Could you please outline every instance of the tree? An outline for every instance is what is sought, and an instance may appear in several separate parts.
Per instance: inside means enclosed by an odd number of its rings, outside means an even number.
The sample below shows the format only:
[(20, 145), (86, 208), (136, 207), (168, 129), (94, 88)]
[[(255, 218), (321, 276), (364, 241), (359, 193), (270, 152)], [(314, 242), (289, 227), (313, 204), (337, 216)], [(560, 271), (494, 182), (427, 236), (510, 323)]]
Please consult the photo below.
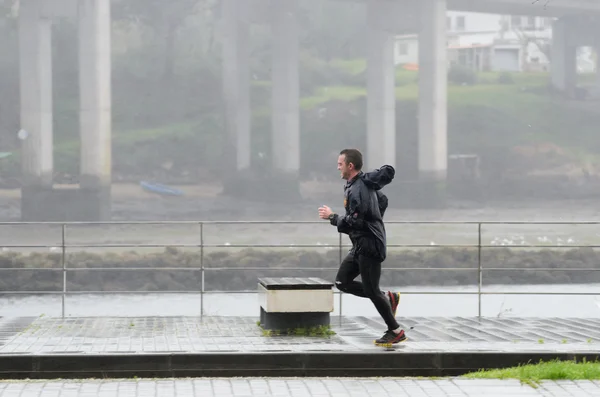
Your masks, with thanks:
[(366, 5), (361, 3), (303, 0), (299, 4), (299, 24), (302, 30), (300, 40), (302, 46), (308, 48), (316, 56), (327, 61), (336, 58), (359, 58), (365, 56)]
[(144, 28), (152, 34), (151, 42), (161, 43), (162, 61), (162, 68), (160, 72), (163, 81), (168, 81), (173, 77), (176, 54), (177, 32), (189, 17), (202, 12), (209, 12), (212, 8), (215, 0), (171, 0), (167, 2), (163, 0), (118, 0), (113, 7), (113, 18), (118, 21), (125, 21)]

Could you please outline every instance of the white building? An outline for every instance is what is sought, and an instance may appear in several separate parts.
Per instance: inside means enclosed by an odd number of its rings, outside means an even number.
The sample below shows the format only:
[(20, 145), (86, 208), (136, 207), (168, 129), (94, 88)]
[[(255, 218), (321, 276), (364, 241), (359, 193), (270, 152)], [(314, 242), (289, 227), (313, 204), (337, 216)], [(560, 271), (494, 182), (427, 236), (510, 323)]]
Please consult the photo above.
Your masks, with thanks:
[[(447, 12), (448, 41), (448, 57), (450, 64), (459, 64), (480, 71), (532, 71), (547, 70), (549, 66), (549, 60), (547, 55), (552, 35), (552, 20), (544, 17), (514, 16), (468, 12)], [(394, 56), (396, 64), (418, 64), (418, 39), (417, 34), (397, 36)]]

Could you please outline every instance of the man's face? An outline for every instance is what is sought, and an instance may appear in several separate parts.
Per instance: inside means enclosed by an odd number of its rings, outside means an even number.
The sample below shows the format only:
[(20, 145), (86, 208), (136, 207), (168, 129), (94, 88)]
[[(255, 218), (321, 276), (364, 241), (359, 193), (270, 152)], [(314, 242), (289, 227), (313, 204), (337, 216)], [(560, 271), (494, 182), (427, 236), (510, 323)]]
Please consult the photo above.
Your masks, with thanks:
[(346, 161), (345, 155), (340, 155), (338, 158), (338, 168), (336, 168), (340, 171), (341, 177), (342, 179), (347, 180), (350, 178), (350, 175), (353, 168), (353, 164), (347, 164)]

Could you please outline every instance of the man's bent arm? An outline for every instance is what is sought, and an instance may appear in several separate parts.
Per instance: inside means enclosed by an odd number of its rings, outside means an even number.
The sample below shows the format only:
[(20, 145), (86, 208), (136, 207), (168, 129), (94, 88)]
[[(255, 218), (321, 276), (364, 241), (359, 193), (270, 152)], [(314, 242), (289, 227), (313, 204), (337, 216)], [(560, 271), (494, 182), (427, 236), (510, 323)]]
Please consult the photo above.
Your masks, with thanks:
[(343, 233), (347, 233), (351, 230), (364, 230), (364, 218), (368, 202), (367, 203), (368, 198), (365, 193), (366, 193), (365, 189), (359, 189), (361, 190), (351, 197), (348, 210), (344, 217), (334, 213), (330, 220), (330, 223), (338, 228), (338, 232)]
[(335, 213), (334, 213), (330, 216), (329, 220), (331, 225), (336, 226), (339, 233), (348, 234), (351, 230), (350, 228), (341, 224), (340, 225), (340, 220), (344, 218), (343, 217)]

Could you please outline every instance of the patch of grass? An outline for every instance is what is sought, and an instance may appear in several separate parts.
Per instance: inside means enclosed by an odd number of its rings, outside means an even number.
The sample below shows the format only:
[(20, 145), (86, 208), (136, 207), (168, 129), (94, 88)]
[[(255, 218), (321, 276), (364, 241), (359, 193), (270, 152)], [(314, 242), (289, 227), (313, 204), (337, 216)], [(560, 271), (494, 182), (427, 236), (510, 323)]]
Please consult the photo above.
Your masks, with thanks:
[[(477, 73), (477, 80), (479, 85), (492, 84), (498, 84), (500, 75), (506, 75), (510, 77), (514, 85), (541, 86), (548, 83), (550, 76), (549, 72), (493, 72), (481, 72)], [(350, 75), (356, 75), (366, 72), (367, 66), (367, 61), (362, 57), (357, 59), (335, 59), (329, 62), (329, 65), (335, 68), (341, 72)], [(399, 86), (416, 83), (418, 80), (419, 72), (414, 70), (408, 70), (402, 65), (398, 65), (395, 69), (395, 75), (396, 85)], [(581, 82), (594, 82), (594, 73), (591, 74), (579, 74), (577, 79)]]
[(341, 72), (351, 75), (357, 75), (366, 71), (367, 64), (365, 59), (335, 59), (328, 62), (331, 66), (337, 69)]
[[(600, 162), (600, 143), (597, 139), (597, 125), (600, 120), (600, 114), (590, 111), (589, 107), (555, 98), (544, 92), (549, 81), (549, 73), (543, 72), (517, 73), (508, 73), (513, 84), (499, 84), (499, 72), (481, 72), (476, 85), (465, 85), (449, 84), (448, 89), (448, 102), (450, 123), (461, 117), (460, 125), (451, 125), (455, 131), (460, 131), (462, 144), (467, 142), (467, 148), (461, 146), (461, 150), (474, 150), (469, 143), (480, 142), (480, 146), (491, 141), (503, 141), (506, 147), (534, 144), (545, 142), (558, 145), (573, 162), (585, 164)], [(301, 106), (305, 110), (326, 106), (329, 101), (353, 101), (366, 98), (366, 85), (325, 86), (318, 88), (313, 95), (301, 99)], [(397, 100), (416, 102), (419, 96), (418, 72), (404, 69), (400, 65), (396, 69), (396, 81), (395, 94)], [(360, 73), (366, 66), (363, 60), (337, 60), (331, 62), (339, 68), (341, 73)], [(577, 140), (572, 139), (573, 126), (577, 126)], [(589, 76), (579, 76), (583, 80), (588, 80)]]
[[(520, 93), (518, 87), (502, 85), (482, 85), (470, 86), (448, 85), (448, 106), (483, 105), (487, 105), (491, 107), (500, 107), (507, 110), (517, 110), (525, 112), (531, 112), (533, 106), (539, 106), (549, 102), (542, 97), (527, 93)], [(352, 101), (366, 96), (366, 88), (355, 86), (323, 86), (318, 89), (314, 95), (302, 98), (300, 102), (303, 109), (310, 109), (322, 104), (333, 100)], [(418, 84), (412, 83), (403, 85), (396, 85), (395, 92), (397, 100), (417, 100), (419, 92)]]
[(500, 75), (504, 75), (509, 76), (514, 85), (540, 86), (548, 83), (550, 76), (548, 72), (478, 72), (478, 84), (497, 84), (499, 79)]
[(555, 360), (544, 362), (541, 361), (537, 364), (529, 364), (503, 369), (481, 370), (463, 375), (463, 377), (473, 379), (517, 379), (524, 383), (528, 384), (535, 387), (543, 380), (600, 380), (600, 361), (589, 362), (584, 359), (580, 362)]
[(401, 66), (397, 66), (395, 72), (395, 80), (397, 86), (401, 86), (411, 84), (416, 84), (418, 80), (419, 75), (417, 71), (406, 70)]
[(366, 90), (364, 87), (344, 86), (327, 86), (323, 87), (320, 87), (314, 95), (300, 99), (300, 107), (305, 110), (311, 109), (333, 100), (340, 100), (349, 102), (357, 99), (366, 96)]
[[(189, 134), (194, 126), (192, 123), (181, 123), (146, 129), (140, 129), (125, 131), (115, 131), (112, 137), (113, 145), (131, 146), (141, 142), (146, 142), (169, 136)], [(54, 153), (57, 160), (60, 164), (61, 159), (67, 157), (72, 156), (79, 157), (80, 147), (80, 142), (77, 138), (76, 140), (66, 140), (54, 145)]]
[(306, 328), (300, 328), (281, 330), (267, 330), (261, 327), (260, 321), (257, 321), (257, 325), (261, 328), (263, 336), (271, 337), (272, 336), (297, 336), (320, 337), (329, 337), (336, 334), (331, 328), (330, 326), (318, 326)]

